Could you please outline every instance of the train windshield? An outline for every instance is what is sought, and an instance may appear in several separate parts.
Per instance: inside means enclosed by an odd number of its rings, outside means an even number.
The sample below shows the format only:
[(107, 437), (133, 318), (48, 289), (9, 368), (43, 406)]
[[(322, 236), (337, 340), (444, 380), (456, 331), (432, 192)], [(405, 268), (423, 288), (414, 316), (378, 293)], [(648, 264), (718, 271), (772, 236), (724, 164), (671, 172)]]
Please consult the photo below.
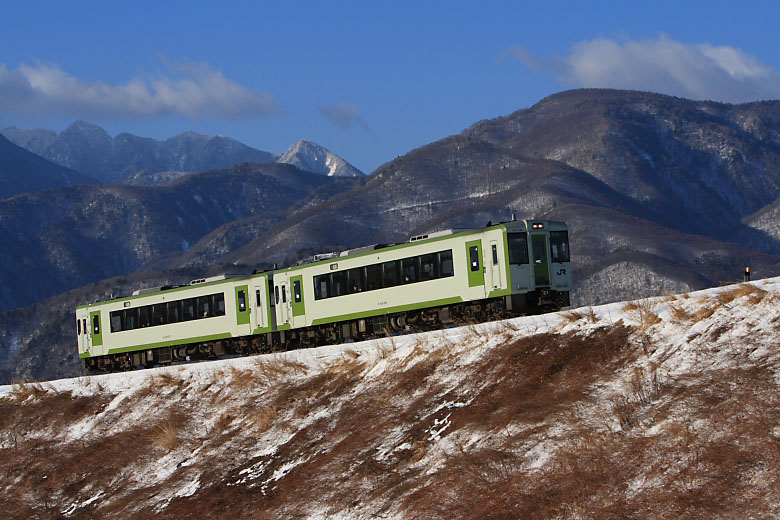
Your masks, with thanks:
[(570, 260), (569, 256), (568, 233), (565, 231), (550, 231), (550, 238), (551, 258), (553, 262), (569, 262)]
[(508, 233), (509, 262), (514, 265), (527, 264), (529, 263), (529, 258), (527, 237), (527, 233)]

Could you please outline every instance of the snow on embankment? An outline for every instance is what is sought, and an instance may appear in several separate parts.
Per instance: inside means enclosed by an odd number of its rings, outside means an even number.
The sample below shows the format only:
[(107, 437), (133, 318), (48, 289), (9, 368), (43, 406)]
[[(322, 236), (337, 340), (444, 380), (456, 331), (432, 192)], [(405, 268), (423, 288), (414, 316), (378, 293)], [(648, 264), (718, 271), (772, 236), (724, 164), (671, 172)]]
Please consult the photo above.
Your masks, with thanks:
[(301, 516), (312, 518), (556, 518), (776, 517), (780, 512), (780, 399), (778, 373), (780, 366), (780, 278), (698, 292), (313, 350), (3, 388), (0, 403), (0, 508), (7, 517), (130, 518), (165, 517), (266, 518)]

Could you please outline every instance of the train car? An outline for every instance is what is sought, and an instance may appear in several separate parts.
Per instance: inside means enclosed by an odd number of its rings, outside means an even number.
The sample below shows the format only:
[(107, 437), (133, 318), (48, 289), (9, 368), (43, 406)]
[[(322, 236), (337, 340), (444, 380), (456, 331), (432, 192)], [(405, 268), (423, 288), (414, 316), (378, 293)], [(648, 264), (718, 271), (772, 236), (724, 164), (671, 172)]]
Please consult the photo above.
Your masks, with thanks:
[(92, 370), (106, 370), (158, 364), (204, 357), (211, 357), (229, 353), (228, 347), (239, 349), (249, 347), (247, 340), (232, 347), (230, 340), (271, 332), (273, 317), (269, 303), (268, 274), (262, 273), (251, 276), (220, 276), (192, 281), (188, 285), (176, 287), (164, 287), (139, 291), (130, 296), (78, 307), (76, 314), (76, 324), (79, 352), (85, 368)]
[(502, 223), (475, 230), (448, 230), (411, 238), (407, 243), (390, 246), (372, 246), (344, 252), (319, 261), (275, 271), (273, 275), (275, 314), (279, 332), (288, 331), (286, 340), (302, 344), (322, 344), (327, 342), (368, 337), (410, 329), (423, 330), (449, 323), (483, 321), (509, 315), (557, 309), (568, 306), (571, 287), (571, 273), (566, 224), (557, 221), (529, 220)]
[(515, 315), (556, 310), (570, 305), (571, 275), (567, 226), (562, 222), (543, 220), (522, 220), (489, 225), (483, 229), (449, 230), (414, 237), (402, 244), (368, 246), (344, 252), (320, 255), (308, 263), (248, 276), (226, 276), (194, 281), (188, 285), (149, 290), (126, 297), (79, 307), (76, 314), (79, 354), (88, 370), (112, 370), (224, 355), (300, 348), (414, 330), (426, 330), (452, 323), (471, 323)]

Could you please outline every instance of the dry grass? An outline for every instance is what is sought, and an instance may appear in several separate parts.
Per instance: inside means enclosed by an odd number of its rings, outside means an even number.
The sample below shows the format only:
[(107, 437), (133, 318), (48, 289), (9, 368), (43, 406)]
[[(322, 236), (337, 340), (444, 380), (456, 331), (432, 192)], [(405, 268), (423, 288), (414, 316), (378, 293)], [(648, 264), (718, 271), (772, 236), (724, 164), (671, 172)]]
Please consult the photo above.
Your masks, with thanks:
[(209, 430), (208, 435), (210, 437), (214, 437), (219, 435), (225, 432), (230, 426), (236, 418), (234, 414), (230, 411), (225, 411), (220, 415)]
[(578, 321), (584, 317), (582, 313), (575, 311), (571, 311), (567, 312), (561, 313), (561, 317), (562, 317), (565, 323), (574, 323)]
[(16, 382), (12, 384), (12, 388), (10, 394), (11, 398), (17, 402), (36, 401), (56, 395), (58, 392), (50, 385), (46, 388), (42, 383), (34, 382), (27, 383), (23, 382)]
[(767, 293), (768, 292), (752, 284), (746, 283), (742, 283), (731, 289), (726, 291), (723, 291), (716, 296), (715, 299), (720, 305), (725, 305), (744, 297), (748, 297), (748, 302), (754, 305), (760, 303)]
[(358, 358), (356, 353), (354, 358), (348, 354), (326, 364), (324, 367), (323, 373), (330, 377), (338, 377), (342, 376), (351, 377), (355, 377), (361, 375), (365, 367), (365, 363)]
[(675, 322), (680, 323), (691, 321), (693, 319), (693, 315), (684, 308), (684, 307), (672, 304), (669, 305), (672, 314), (672, 318)]
[(170, 420), (165, 420), (156, 425), (146, 434), (145, 439), (160, 448), (161, 448), (167, 452), (176, 449), (179, 445), (179, 434), (178, 429), (174, 421)]
[(647, 300), (636, 301), (630, 302), (623, 306), (622, 310), (627, 313), (631, 313), (635, 315), (637, 320), (639, 323), (638, 329), (643, 332), (662, 321), (652, 310), (653, 304)]
[(241, 369), (231, 366), (228, 370), (229, 387), (234, 391), (238, 392), (249, 389), (255, 385), (257, 381), (257, 375), (252, 369)]
[(251, 417), (252, 421), (259, 433), (262, 433), (270, 429), (278, 414), (278, 409), (274, 406), (264, 406)]
[(182, 378), (167, 371), (164, 371), (146, 378), (145, 384), (138, 389), (135, 394), (135, 398), (142, 398), (150, 396), (155, 396), (165, 394), (182, 389), (185, 385), (186, 381)]
[(308, 374), (309, 367), (304, 364), (281, 355), (277, 355), (270, 357), (265, 356), (256, 360), (254, 364), (260, 375), (268, 381), (275, 381), (293, 376)]

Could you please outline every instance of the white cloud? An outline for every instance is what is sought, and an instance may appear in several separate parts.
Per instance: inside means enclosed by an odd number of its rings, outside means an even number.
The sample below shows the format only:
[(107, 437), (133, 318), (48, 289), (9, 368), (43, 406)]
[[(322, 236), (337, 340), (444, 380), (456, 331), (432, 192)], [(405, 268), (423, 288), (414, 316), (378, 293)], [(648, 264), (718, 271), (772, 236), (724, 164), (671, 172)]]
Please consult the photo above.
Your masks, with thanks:
[(359, 108), (355, 104), (344, 102), (327, 105), (317, 105), (317, 109), (329, 120), (337, 126), (344, 129), (348, 128), (354, 123), (362, 126), (365, 130), (370, 131), (370, 129), (364, 120)]
[(780, 98), (780, 73), (776, 68), (762, 63), (754, 56), (733, 47), (682, 43), (661, 35), (657, 39), (644, 41), (618, 41), (602, 38), (576, 43), (566, 57), (542, 58), (521, 47), (513, 46), (503, 50), (502, 58), (514, 58), (530, 68), (551, 73), (561, 84), (574, 86), (631, 89), (659, 92), (683, 97), (731, 102), (741, 102)]
[(31, 65), (21, 63), (17, 69), (10, 69), (4, 64), (0, 64), (0, 110), (6, 113), (55, 115), (79, 117), (175, 115), (193, 118), (209, 115), (221, 117), (266, 116), (278, 114), (279, 108), (273, 96), (268, 93), (252, 91), (226, 78), (221, 71), (207, 64), (181, 64), (165, 75), (148, 78), (135, 78), (124, 84), (114, 85), (101, 81), (92, 82), (83, 80), (68, 74), (57, 66), (38, 63)]

